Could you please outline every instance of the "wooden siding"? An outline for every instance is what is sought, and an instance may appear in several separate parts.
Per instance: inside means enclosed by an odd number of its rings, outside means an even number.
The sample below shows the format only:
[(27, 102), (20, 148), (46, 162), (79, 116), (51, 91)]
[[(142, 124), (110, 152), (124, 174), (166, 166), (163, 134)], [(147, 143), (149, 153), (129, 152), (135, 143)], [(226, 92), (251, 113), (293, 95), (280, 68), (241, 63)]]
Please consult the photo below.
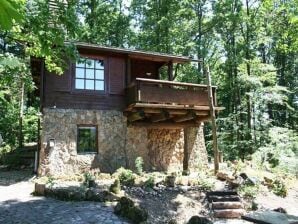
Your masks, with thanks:
[[(131, 62), (131, 69), (132, 81), (136, 79), (136, 77), (143, 78), (158, 79), (158, 70), (159, 68), (162, 64), (151, 61), (138, 60), (132, 59)], [(146, 73), (151, 73), (151, 76), (146, 75)]]
[(125, 82), (125, 61), (123, 58), (119, 58), (113, 57), (114, 58), (109, 58), (109, 93), (112, 94), (117, 94), (122, 95), (124, 94)]
[[(75, 64), (69, 63), (68, 69), (61, 76), (45, 71), (44, 84), (44, 98), (43, 107), (69, 108), (80, 109), (96, 109), (107, 110), (111, 109), (118, 110), (123, 110), (125, 107), (125, 99), (123, 94), (125, 87), (125, 58), (113, 57), (105, 57), (105, 92), (101, 93), (97, 91), (80, 90), (76, 90), (74, 86)], [(87, 56), (86, 52), (83, 56)]]

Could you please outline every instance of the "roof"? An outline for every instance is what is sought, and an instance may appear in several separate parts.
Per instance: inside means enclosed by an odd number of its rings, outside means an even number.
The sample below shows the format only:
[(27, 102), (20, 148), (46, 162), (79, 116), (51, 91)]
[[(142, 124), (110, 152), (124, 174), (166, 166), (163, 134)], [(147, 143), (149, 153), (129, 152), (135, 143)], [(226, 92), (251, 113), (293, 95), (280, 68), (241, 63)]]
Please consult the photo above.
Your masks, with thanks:
[(189, 57), (184, 56), (180, 56), (174, 55), (155, 52), (145, 51), (140, 50), (128, 49), (116, 47), (111, 47), (94, 44), (87, 43), (81, 42), (76, 42), (74, 43), (78, 48), (85, 49), (90, 49), (102, 52), (108, 52), (126, 55), (132, 58), (138, 58), (146, 60), (151, 60), (163, 62), (168, 62), (172, 61), (174, 63), (184, 63), (193, 61), (193, 59)]

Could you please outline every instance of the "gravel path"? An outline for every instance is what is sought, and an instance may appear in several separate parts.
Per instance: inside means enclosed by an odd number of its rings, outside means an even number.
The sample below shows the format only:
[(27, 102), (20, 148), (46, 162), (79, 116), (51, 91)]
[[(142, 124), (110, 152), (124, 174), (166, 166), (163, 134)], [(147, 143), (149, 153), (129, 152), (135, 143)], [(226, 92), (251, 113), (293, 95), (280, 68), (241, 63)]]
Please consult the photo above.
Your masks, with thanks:
[[(28, 179), (19, 175), (27, 175), (24, 173), (19, 173), (17, 174), (12, 171), (0, 171), (0, 223), (11, 224), (19, 223), (20, 224), (48, 224), (52, 223), (59, 224), (70, 223), (79, 224), (91, 223), (110, 224), (124, 224), (128, 223), (113, 214), (113, 209), (112, 205), (105, 205), (101, 203), (93, 202), (68, 202), (42, 197), (31, 196), (31, 192), (33, 191), (34, 184), (27, 179)], [(17, 179), (22, 181), (16, 183), (14, 180), (16, 180), (15, 175)], [(12, 179), (8, 179), (9, 176)]]

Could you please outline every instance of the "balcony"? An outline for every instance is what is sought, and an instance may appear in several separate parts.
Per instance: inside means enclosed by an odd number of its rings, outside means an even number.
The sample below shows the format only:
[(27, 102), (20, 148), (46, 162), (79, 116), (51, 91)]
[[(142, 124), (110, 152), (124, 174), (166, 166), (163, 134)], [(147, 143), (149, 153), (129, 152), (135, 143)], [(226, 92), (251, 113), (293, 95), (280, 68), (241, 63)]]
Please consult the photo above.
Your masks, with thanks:
[[(126, 96), (127, 106), (125, 112), (128, 118), (128, 121), (132, 124), (137, 125), (164, 126), (182, 127), (187, 126), (198, 126), (202, 122), (208, 120), (210, 116), (210, 109), (209, 105), (207, 85), (196, 84), (158, 80), (152, 79), (136, 78), (135, 82), (130, 85), (126, 90)], [(216, 93), (216, 87), (212, 85), (213, 101), (216, 111), (223, 109), (217, 106)]]

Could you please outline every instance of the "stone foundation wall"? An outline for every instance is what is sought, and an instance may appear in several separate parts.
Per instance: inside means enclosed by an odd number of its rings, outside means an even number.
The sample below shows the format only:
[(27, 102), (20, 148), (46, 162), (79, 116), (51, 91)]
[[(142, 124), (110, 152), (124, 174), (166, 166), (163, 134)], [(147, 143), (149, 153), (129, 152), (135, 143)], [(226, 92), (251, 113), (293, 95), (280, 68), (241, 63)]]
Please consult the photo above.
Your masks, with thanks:
[[(91, 168), (98, 168), (104, 172), (112, 172), (122, 166), (134, 169), (135, 160), (139, 155), (145, 160), (144, 168), (147, 170), (182, 170), (184, 143), (184, 129), (148, 129), (144, 127), (139, 127), (127, 126), (126, 118), (121, 111), (110, 111), (62, 109), (49, 109), (45, 108), (43, 112), (43, 128), (41, 140), (41, 145), (39, 174), (44, 175), (48, 174), (53, 175), (64, 175), (82, 172)], [(188, 151), (190, 168), (194, 168), (207, 163), (207, 157), (203, 133), (203, 126), (196, 128), (188, 128)], [(77, 132), (77, 125), (97, 125), (98, 129), (98, 154), (78, 154), (76, 150)], [(55, 139), (55, 144), (54, 148), (49, 146), (49, 139)]]

